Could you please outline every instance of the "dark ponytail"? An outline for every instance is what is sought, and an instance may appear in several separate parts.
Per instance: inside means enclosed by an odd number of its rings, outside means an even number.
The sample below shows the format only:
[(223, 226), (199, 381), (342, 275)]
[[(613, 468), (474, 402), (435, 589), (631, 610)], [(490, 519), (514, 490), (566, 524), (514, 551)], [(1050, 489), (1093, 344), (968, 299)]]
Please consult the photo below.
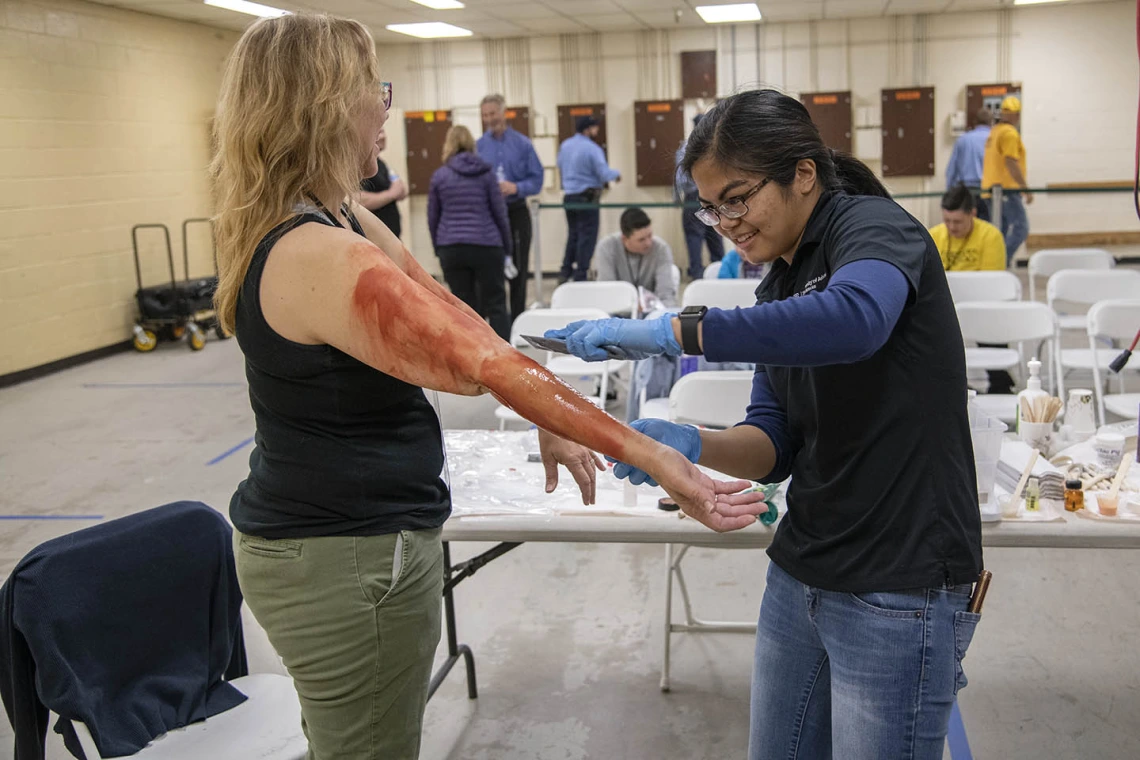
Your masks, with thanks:
[(743, 172), (770, 177), (781, 187), (792, 184), (799, 160), (809, 159), (815, 163), (818, 180), (823, 191), (842, 190), (849, 194), (889, 197), (889, 192), (867, 166), (849, 154), (835, 151), (825, 146), (816, 127), (802, 103), (775, 90), (766, 89), (742, 92), (719, 101), (695, 126), (687, 143), (681, 169), (688, 175), (699, 160), (709, 156), (717, 163)]

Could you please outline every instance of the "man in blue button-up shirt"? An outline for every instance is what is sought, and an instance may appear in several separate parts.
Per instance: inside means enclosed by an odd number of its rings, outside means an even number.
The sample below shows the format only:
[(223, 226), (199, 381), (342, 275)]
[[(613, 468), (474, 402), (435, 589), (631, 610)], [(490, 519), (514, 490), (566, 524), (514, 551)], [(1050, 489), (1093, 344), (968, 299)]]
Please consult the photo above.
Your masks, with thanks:
[[(594, 140), (599, 131), (599, 121), (591, 116), (581, 116), (576, 123), (576, 134), (561, 144), (557, 160), (566, 204), (597, 203), (606, 183), (620, 181), (620, 173), (608, 166), (604, 152)], [(582, 281), (586, 279), (597, 238), (600, 216), (599, 209), (574, 209), (566, 208), (568, 236), (559, 282), (571, 280)]]
[[(981, 188), (985, 146), (990, 133), (993, 116), (989, 109), (982, 107), (976, 114), (977, 126), (959, 137), (954, 146), (946, 171), (946, 186), (949, 190), (959, 183), (973, 189)], [(979, 198), (975, 200), (978, 219), (989, 220), (989, 201)]]
[(512, 323), (526, 308), (526, 295), (529, 272), (529, 250), (532, 238), (532, 222), (525, 198), (538, 194), (541, 190), (544, 176), (543, 168), (530, 139), (506, 125), (505, 98), (497, 93), (485, 96), (481, 103), (481, 116), (486, 131), (476, 144), (479, 156), (494, 167), (507, 208), (512, 237), (512, 255), (517, 275), (508, 281), (510, 289), (509, 302)]

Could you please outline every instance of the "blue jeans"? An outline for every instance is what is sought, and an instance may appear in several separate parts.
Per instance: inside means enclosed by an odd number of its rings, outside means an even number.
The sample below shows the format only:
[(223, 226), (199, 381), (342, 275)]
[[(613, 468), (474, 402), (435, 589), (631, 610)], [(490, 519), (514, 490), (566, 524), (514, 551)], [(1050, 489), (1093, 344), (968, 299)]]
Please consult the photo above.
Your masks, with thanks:
[[(688, 273), (692, 279), (702, 278), (704, 269), (702, 253), (704, 244), (708, 245), (711, 262), (721, 261), (724, 254), (723, 240), (715, 228), (705, 225), (696, 218), (694, 209), (682, 209), (682, 220), (683, 230), (689, 257)], [(685, 195), (685, 202), (697, 202), (698, 198), (696, 192)]]
[(1029, 229), (1027, 214), (1023, 198), (1019, 193), (1011, 193), (1003, 195), (1002, 212), (1002, 232), (1006, 248), (1007, 267), (1016, 252), (1028, 237)]
[[(600, 212), (598, 208), (590, 209), (565, 209), (568, 229), (568, 234), (562, 266), (560, 272), (561, 279), (580, 281), (586, 280), (597, 240), (600, 221)], [(583, 193), (565, 194), (563, 201), (567, 204), (598, 203), (598, 191), (588, 191)]]
[(951, 709), (958, 690), (967, 684), (961, 663), (980, 616), (966, 611), (970, 585), (899, 592), (853, 594), (827, 591), (802, 585), (774, 563), (770, 563), (758, 626), (752, 690), (749, 760), (884, 760), (942, 760)]

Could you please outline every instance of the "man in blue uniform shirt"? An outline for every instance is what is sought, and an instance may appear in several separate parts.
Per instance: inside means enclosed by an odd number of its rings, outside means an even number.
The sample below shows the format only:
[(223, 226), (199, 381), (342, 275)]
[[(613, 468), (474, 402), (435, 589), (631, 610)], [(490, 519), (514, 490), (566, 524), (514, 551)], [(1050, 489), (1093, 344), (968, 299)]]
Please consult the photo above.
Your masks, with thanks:
[[(983, 107), (977, 111), (975, 128), (961, 135), (955, 143), (946, 171), (946, 185), (947, 191), (960, 183), (974, 190), (981, 188), (985, 146), (991, 131), (993, 115), (990, 109)], [(976, 198), (975, 203), (978, 219), (989, 221), (989, 204), (987, 199)]]
[[(591, 116), (582, 116), (576, 121), (576, 134), (561, 144), (557, 160), (566, 204), (597, 203), (606, 183), (620, 181), (620, 173), (608, 166), (604, 152), (594, 140), (599, 132), (599, 121)], [(568, 236), (559, 282), (586, 280), (598, 233), (600, 213), (598, 209), (569, 209), (565, 211), (567, 220)]]
[(512, 238), (512, 254), (517, 274), (509, 282), (509, 304), (512, 322), (526, 307), (526, 293), (529, 270), (529, 252), (532, 236), (532, 223), (526, 201), (527, 197), (536, 195), (541, 191), (544, 175), (543, 167), (530, 140), (507, 125), (504, 96), (492, 93), (481, 100), (481, 116), (486, 131), (477, 142), (478, 155), (494, 167), (507, 208)]

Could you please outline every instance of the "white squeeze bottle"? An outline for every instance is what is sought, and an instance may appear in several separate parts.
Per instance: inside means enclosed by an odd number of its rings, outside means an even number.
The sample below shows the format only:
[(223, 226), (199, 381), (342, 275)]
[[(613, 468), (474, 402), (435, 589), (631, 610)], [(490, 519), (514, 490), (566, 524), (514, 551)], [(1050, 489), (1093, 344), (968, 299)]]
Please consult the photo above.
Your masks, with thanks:
[(1020, 433), (1022, 421), (1026, 421), (1023, 416), (1026, 412), (1029, 402), (1042, 398), (1048, 398), (1049, 394), (1043, 391), (1039, 375), (1042, 363), (1034, 356), (1027, 364), (1029, 371), (1029, 377), (1026, 384), (1026, 389), (1018, 393), (1017, 422), (1017, 428)]

